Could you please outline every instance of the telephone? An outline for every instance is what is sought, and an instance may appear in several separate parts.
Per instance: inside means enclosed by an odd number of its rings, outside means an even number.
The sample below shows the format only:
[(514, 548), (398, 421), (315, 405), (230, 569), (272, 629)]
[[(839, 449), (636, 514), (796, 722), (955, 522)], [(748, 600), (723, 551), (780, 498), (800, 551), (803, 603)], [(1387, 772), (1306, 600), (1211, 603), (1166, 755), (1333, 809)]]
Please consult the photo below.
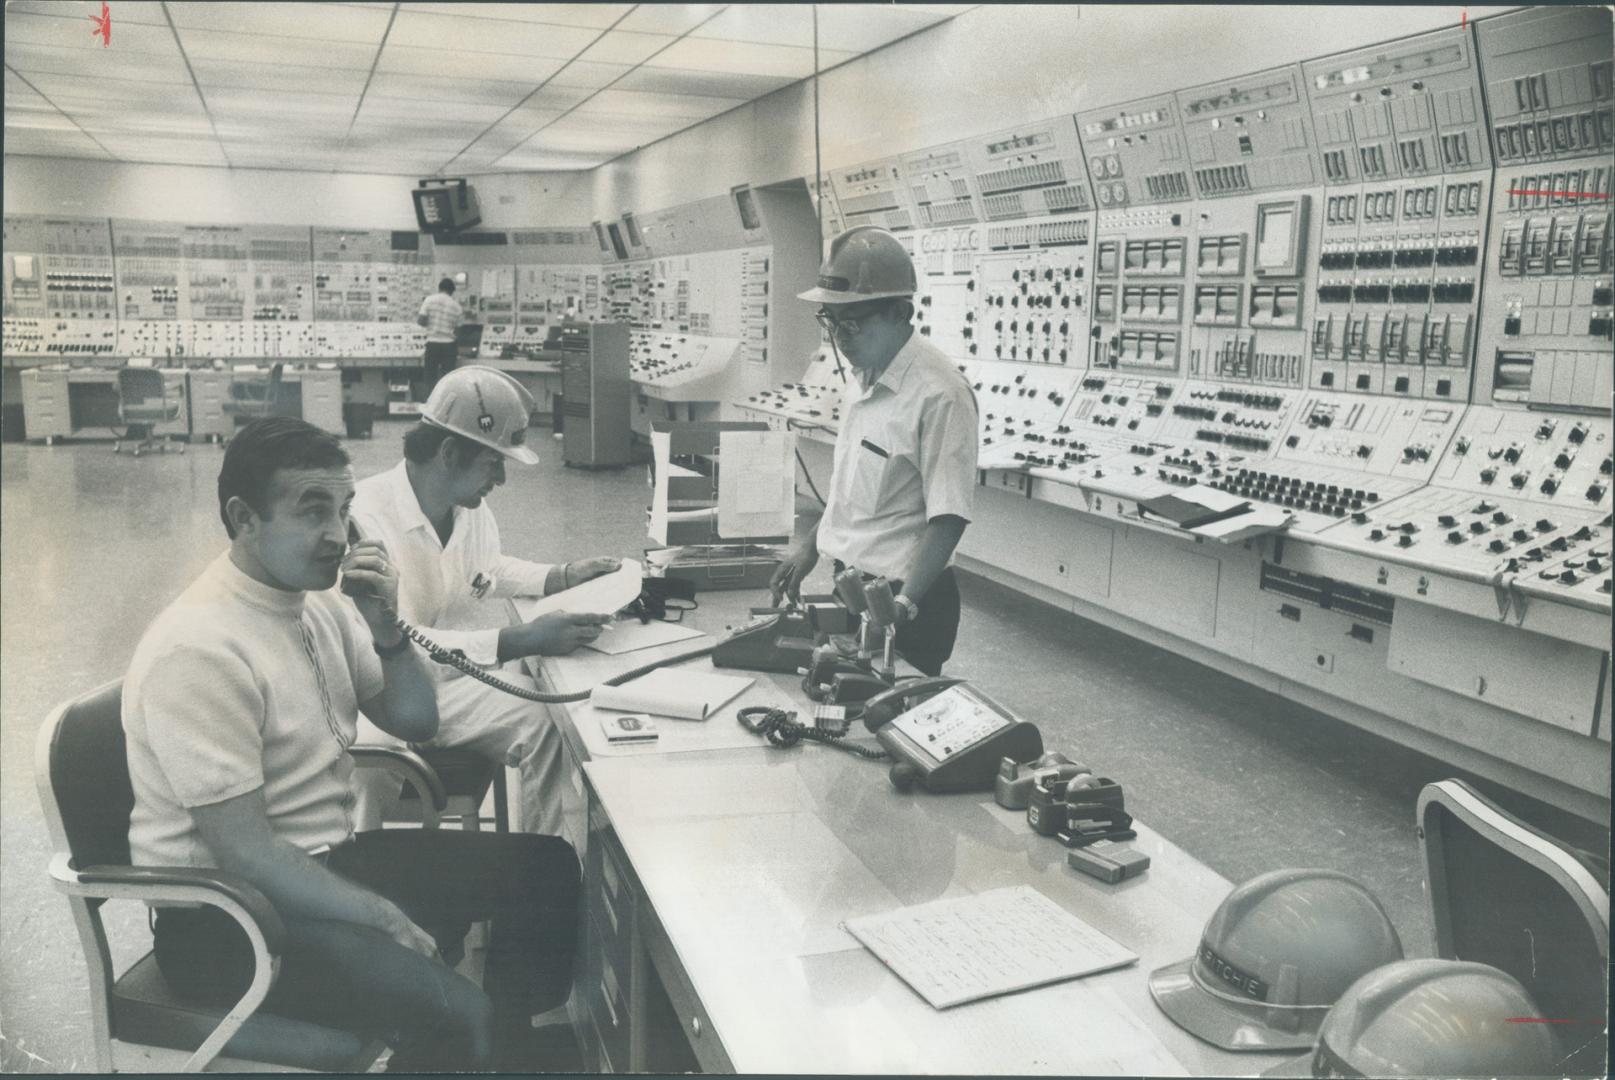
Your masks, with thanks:
[(938, 676), (903, 682), (865, 702), (862, 721), (896, 762), (889, 771), (889, 780), (901, 792), (917, 784), (932, 793), (992, 790), (1003, 758), (1029, 762), (1044, 753), (1040, 732), (1034, 725), (1020, 720), (971, 685), (959, 679)]

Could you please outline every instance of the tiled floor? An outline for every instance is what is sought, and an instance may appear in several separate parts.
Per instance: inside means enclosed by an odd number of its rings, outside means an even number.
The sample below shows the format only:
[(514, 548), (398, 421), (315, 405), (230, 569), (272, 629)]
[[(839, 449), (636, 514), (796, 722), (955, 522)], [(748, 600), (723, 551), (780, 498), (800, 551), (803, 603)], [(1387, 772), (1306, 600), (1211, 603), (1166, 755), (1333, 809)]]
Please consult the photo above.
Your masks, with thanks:
[[(1193, 663), (977, 579), (965, 579), (962, 639), (948, 672), (969, 677), (1043, 730), (1046, 744), (1096, 765), (1125, 784), (1130, 810), (1234, 882), (1279, 866), (1322, 866), (1356, 875), (1382, 900), (1412, 955), (1428, 955), (1432, 942), (1412, 813), (1420, 787), (1452, 770)], [(142, 627), (226, 544), (214, 492), (221, 450), (202, 444), (182, 455), (114, 456), (106, 443), (0, 447), (0, 550), (0, 822), (0, 1072), (91, 1069), (84, 967), (67, 908), (46, 882), (47, 840), (32, 776), (34, 734), (48, 709), (61, 699), (122, 675)], [(569, 470), (542, 443), (539, 467), (510, 469), (510, 483), (492, 497), (507, 551), (550, 561), (599, 553), (637, 556), (643, 546), (648, 489), (643, 468), (600, 473)], [(361, 477), (397, 461), (403, 424), (381, 423), (374, 440), (349, 443)], [(116, 919), (121, 956), (135, 956), (146, 947), (143, 913), (130, 909)], [(1567, 835), (1602, 849), (1608, 839), (1572, 822), (1561, 824)]]

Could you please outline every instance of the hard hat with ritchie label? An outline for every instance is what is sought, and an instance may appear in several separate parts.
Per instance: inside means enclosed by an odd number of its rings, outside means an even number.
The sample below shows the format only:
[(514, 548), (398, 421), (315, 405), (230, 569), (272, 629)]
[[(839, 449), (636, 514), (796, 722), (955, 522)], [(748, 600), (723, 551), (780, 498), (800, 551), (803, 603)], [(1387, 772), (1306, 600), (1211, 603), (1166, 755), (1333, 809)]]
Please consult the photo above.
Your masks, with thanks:
[(874, 226), (858, 226), (842, 233), (832, 241), (830, 251), (819, 271), (816, 287), (799, 294), (799, 299), (826, 304), (852, 304), (875, 299), (913, 296), (917, 291), (917, 279), (912, 260), (900, 241), (892, 233)]
[(431, 393), (420, 414), (423, 422), (454, 433), (525, 464), (537, 464), (539, 459), (536, 453), (524, 445), (534, 405), (533, 396), (511, 376), (494, 368), (481, 365), (469, 365), (452, 370), (441, 378)]
[(1178, 1025), (1206, 1041), (1230, 1050), (1309, 1049), (1327, 1011), (1358, 978), (1370, 971), (1403, 958), (1400, 939), (1380, 903), (1360, 884), (1345, 874), (1327, 870), (1287, 869), (1260, 875), (1235, 888), (1211, 915), (1195, 956), (1154, 971), (1148, 982), (1153, 999)]

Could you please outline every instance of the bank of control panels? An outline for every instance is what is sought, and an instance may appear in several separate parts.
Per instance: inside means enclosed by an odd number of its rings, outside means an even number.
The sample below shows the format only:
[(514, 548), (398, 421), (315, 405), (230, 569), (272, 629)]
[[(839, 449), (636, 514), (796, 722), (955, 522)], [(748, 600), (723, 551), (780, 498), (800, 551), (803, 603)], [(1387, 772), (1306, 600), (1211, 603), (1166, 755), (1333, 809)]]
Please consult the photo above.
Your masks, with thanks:
[[(864, 222), (894, 229), (910, 249), (921, 277), (917, 326), (957, 362), (978, 395), (981, 466), (1069, 484), (1119, 475), (1157, 480), (1162, 490), (1201, 483), (1286, 510), (1313, 542), (1609, 609), (1611, 549), (1611, 175), (1615, 172), (1610, 17), (1592, 10), (1531, 9), (1380, 46), (1064, 118), (832, 173), (821, 192), (827, 234)], [(797, 381), (736, 402), (743, 412), (833, 430), (845, 391), (824, 348)]]

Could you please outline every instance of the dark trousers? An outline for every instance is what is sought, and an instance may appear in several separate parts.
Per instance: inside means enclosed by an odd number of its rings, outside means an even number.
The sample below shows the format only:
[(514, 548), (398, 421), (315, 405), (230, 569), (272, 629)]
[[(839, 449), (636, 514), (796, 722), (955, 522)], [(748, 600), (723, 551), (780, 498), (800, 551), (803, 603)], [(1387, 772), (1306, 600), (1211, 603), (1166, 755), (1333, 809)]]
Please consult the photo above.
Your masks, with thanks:
[(425, 349), (424, 363), (425, 392), (428, 397), (439, 380), (445, 375), (456, 368), (458, 357), (458, 345), (453, 342), (428, 342)]
[[(575, 851), (560, 837), (425, 830), (386, 830), (361, 833), (323, 858), (328, 869), (389, 899), (437, 941), (440, 953), (457, 956), (472, 922), (492, 920), (483, 989), (445, 965), (401, 945), (379, 930), (341, 921), (283, 917), (287, 935), (279, 977), (264, 1006), (267, 1011), (381, 1039), (396, 1047), (391, 1068), (404, 1072), (490, 1068), (498, 1062), (498, 1041), (521, 1033), (531, 1015), (564, 1004), (571, 987), (581, 880)], [(250, 984), (253, 962), (249, 941), (234, 919), (217, 909), (160, 909), (155, 922), (155, 956), (174, 992), (202, 1003), (230, 1006)]]
[[(896, 652), (915, 668), (927, 675), (939, 675), (945, 662), (950, 658), (957, 637), (961, 608), (960, 596), (954, 570), (951, 566), (944, 569), (917, 605), (917, 617), (899, 625), (895, 643)], [(890, 584), (894, 596), (900, 592), (903, 582), (894, 579)], [(835, 559), (834, 569), (837, 576), (844, 571), (846, 565)]]

